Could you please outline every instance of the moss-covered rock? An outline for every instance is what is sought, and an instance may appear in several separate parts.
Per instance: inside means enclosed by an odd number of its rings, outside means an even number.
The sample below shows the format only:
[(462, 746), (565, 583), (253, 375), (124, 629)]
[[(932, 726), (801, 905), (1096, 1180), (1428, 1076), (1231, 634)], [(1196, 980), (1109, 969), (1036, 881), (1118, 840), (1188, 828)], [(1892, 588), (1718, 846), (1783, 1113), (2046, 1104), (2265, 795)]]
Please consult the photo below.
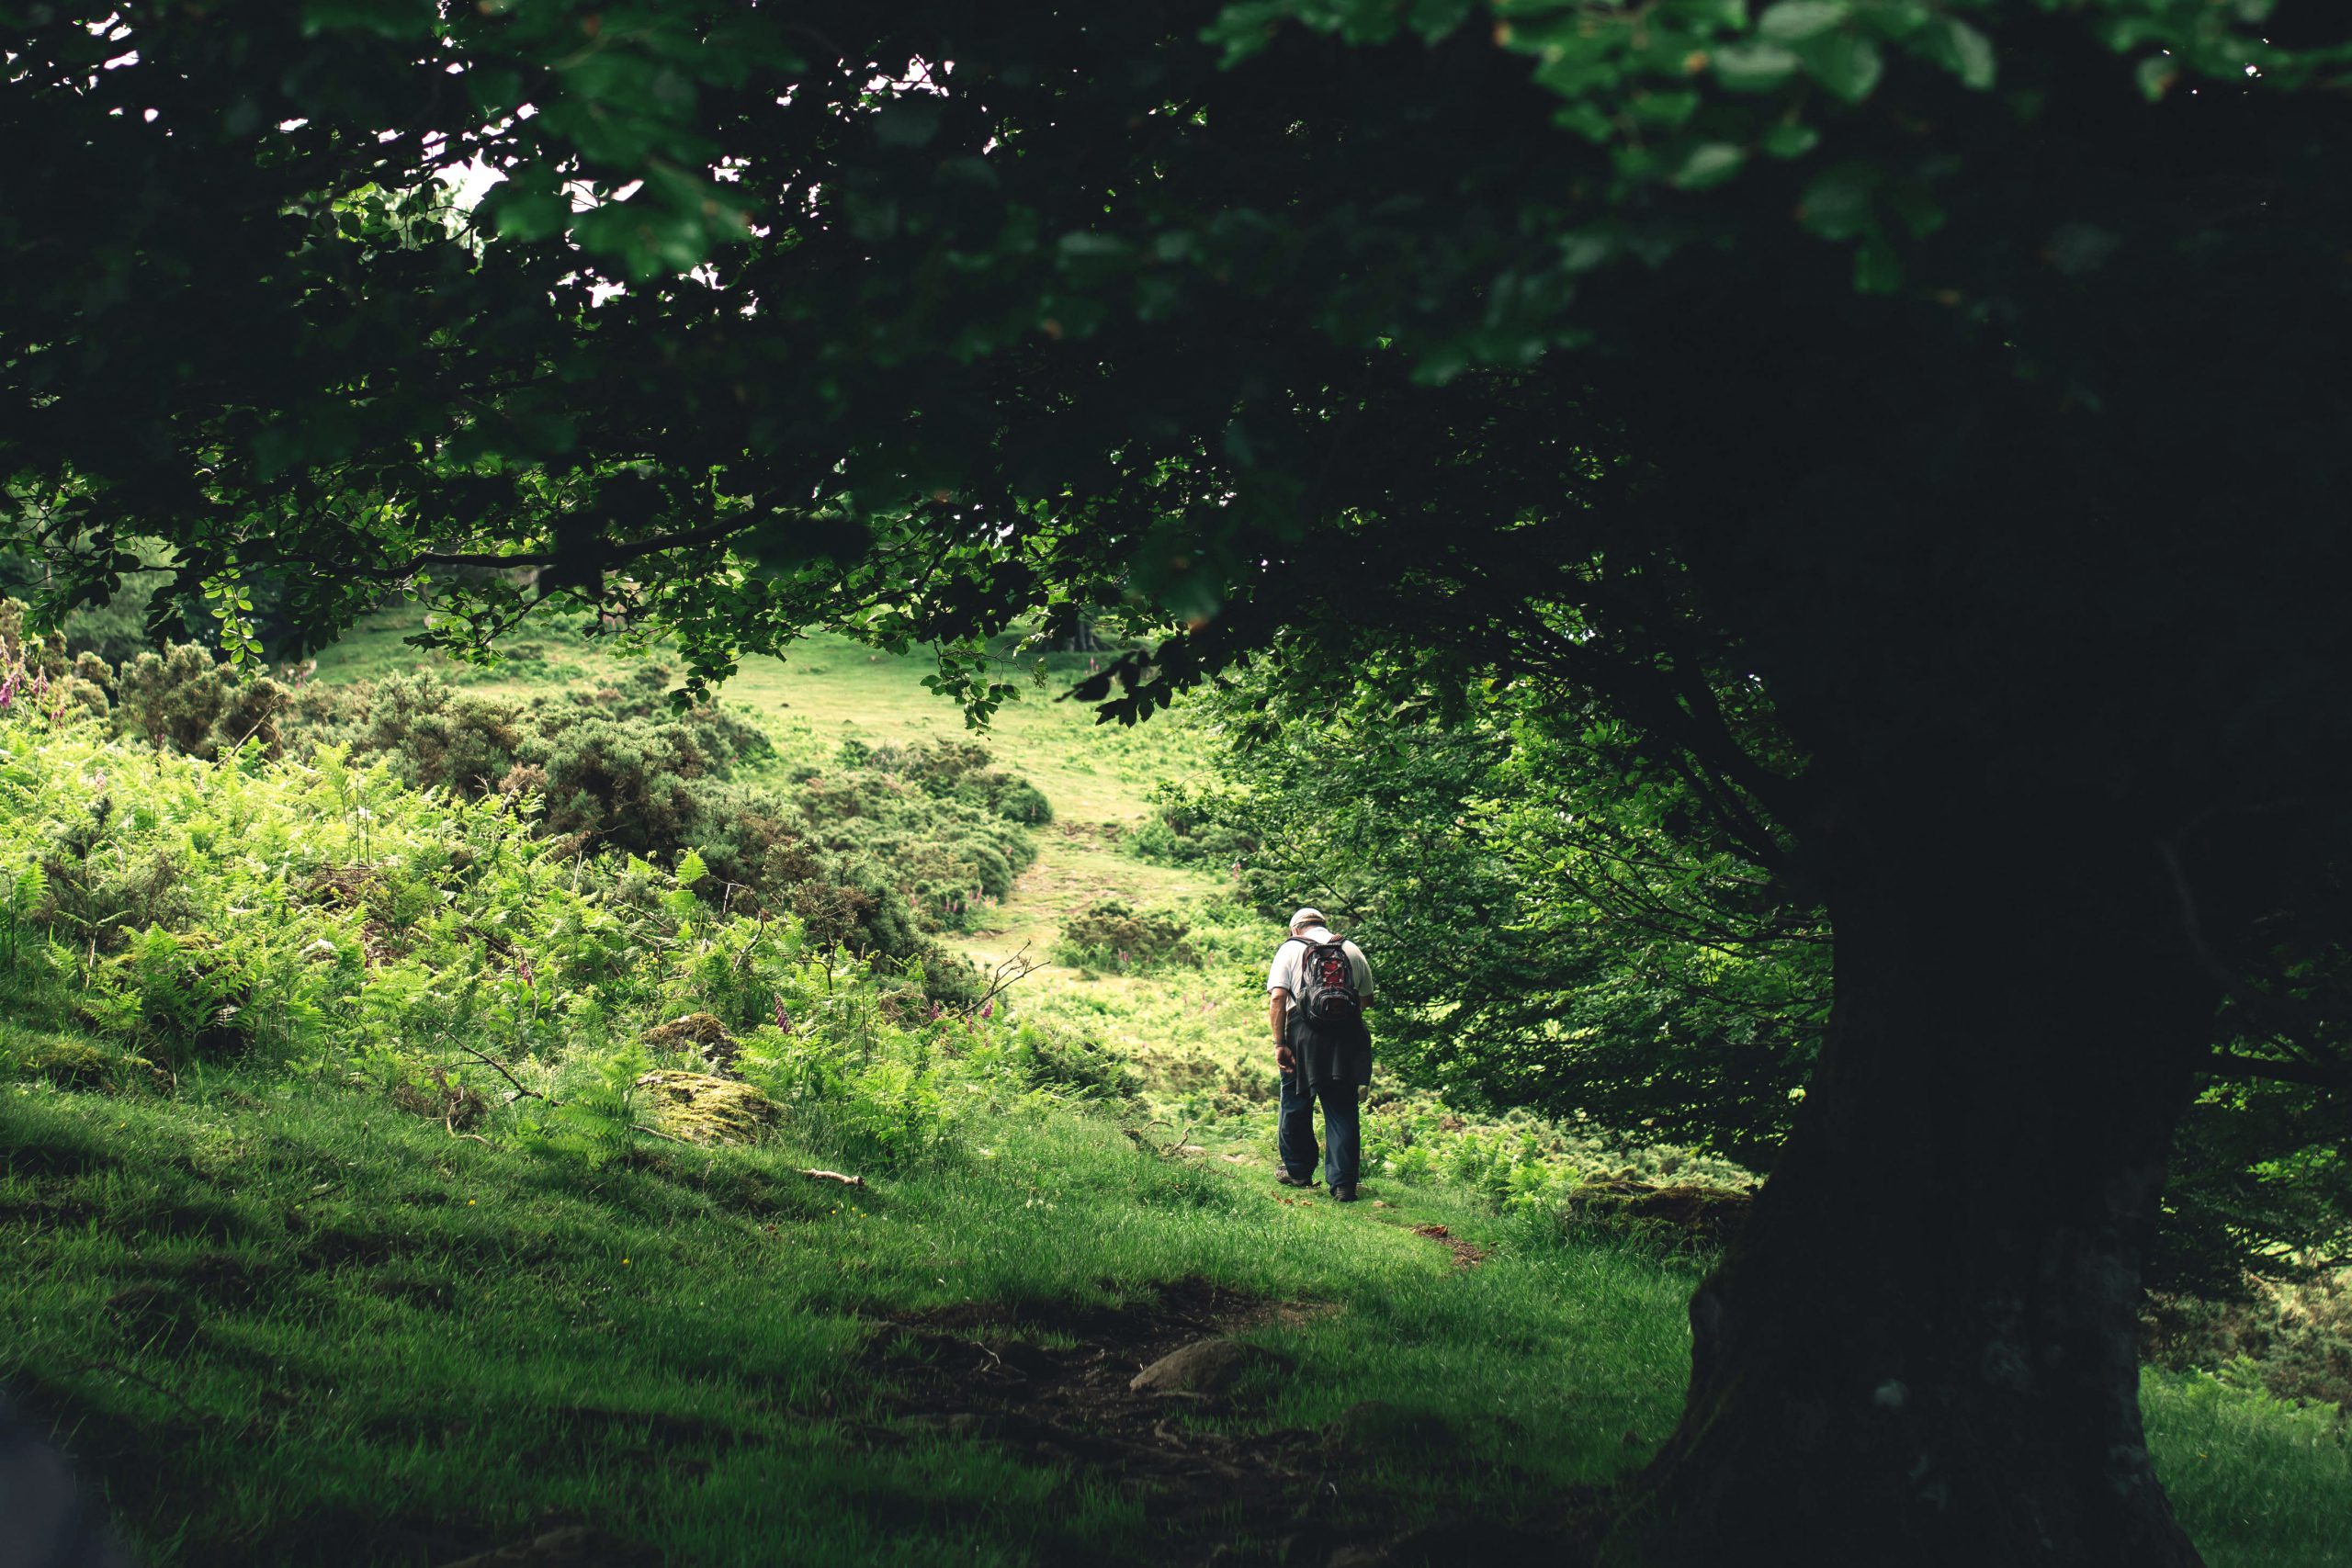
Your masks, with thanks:
[(1678, 1233), (1703, 1247), (1720, 1246), (1744, 1222), (1754, 1202), (1751, 1191), (1692, 1184), (1657, 1185), (1621, 1176), (1589, 1181), (1576, 1188), (1569, 1197), (1569, 1212), (1580, 1220), (1603, 1225)]
[(653, 1071), (634, 1080), (651, 1127), (667, 1135), (699, 1144), (737, 1144), (752, 1142), (776, 1121), (781, 1108), (758, 1089), (736, 1080), (708, 1075), (677, 1071)]
[(26, 1075), (43, 1078), (62, 1088), (99, 1088), (112, 1083), (124, 1064), (121, 1057), (87, 1042), (61, 1038), (39, 1043), (22, 1051), (17, 1057), (18, 1066)]

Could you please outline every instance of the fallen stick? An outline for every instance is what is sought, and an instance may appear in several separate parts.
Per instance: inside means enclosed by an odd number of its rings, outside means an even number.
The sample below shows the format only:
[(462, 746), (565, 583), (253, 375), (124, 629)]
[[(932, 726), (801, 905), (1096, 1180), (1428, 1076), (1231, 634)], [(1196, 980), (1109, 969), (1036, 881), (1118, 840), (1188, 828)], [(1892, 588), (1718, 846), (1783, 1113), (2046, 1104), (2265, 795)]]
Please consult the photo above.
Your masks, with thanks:
[(862, 1176), (849, 1175), (824, 1169), (806, 1168), (797, 1172), (807, 1178), (831, 1181), (852, 1187), (864, 1188), (867, 1184)]

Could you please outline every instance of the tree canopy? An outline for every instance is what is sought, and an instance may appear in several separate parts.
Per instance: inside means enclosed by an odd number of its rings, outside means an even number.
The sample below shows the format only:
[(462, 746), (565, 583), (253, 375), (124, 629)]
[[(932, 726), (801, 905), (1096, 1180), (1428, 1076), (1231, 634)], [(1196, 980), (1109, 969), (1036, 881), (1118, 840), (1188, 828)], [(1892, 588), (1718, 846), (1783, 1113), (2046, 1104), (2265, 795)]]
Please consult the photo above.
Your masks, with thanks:
[[(1695, 1303), (1691, 1409), (1618, 1539), (1647, 1557), (2138, 1562), (2191, 1561), (2139, 1446), (2129, 1322), (2172, 1128), (2203, 1073), (2250, 1072), (2337, 1087), (2347, 763), (2344, 352), (2352, 331), (2342, 36), (2322, 7), (2175, 0), (1655, 0), (1642, 5), (1276, 0), (1202, 6), (6, 6), (0, 178), (0, 472), (63, 604), (109, 595), (154, 536), (177, 566), (160, 609), (201, 588), (241, 648), (257, 585), (322, 635), (397, 587), (434, 602), (436, 638), (479, 642), (542, 604), (677, 642), (699, 687), (815, 624), (948, 648), (941, 684), (984, 711), (1003, 695), (968, 642), (1028, 613), (1156, 632), (1083, 693), (1128, 718), (1260, 652), (1308, 687), (1398, 648), (1610, 714), (1702, 823), (1832, 924), (1836, 1007), (1796, 1134), (1748, 1231)], [(470, 207), (457, 193), (477, 164), (504, 176)]]

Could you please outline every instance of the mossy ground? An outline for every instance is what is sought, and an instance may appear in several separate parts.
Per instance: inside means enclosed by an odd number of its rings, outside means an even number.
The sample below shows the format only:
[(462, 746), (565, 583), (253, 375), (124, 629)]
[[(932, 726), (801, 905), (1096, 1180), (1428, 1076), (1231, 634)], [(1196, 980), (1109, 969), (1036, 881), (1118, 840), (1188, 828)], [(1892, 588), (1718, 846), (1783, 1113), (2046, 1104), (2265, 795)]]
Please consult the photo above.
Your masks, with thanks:
[[(1301, 1523), (1330, 1539), (1479, 1517), (1557, 1523), (1557, 1498), (1635, 1468), (1674, 1420), (1688, 1364), (1683, 1307), (1697, 1265), (1496, 1213), (1462, 1187), (1377, 1180), (1348, 1209), (1272, 1187), (1262, 1120), (1223, 1120), (1197, 1156), (1164, 1154), (1173, 1131), (1064, 1111), (976, 1111), (955, 1143), (858, 1190), (802, 1176), (817, 1154), (779, 1138), (742, 1150), (650, 1143), (601, 1167), (470, 1141), (368, 1092), (213, 1068), (185, 1073), (168, 1093), (133, 1070), (109, 1074), (110, 1093), (37, 1066), (0, 1084), (0, 1378), (72, 1445), (153, 1564), (439, 1562), (567, 1522), (657, 1548), (672, 1564), (1201, 1561), (1214, 1541), (1272, 1554)], [(1075, 705), (1037, 700), (1007, 710), (991, 744), (1057, 806), (1037, 866), (967, 942), (982, 958), (1047, 952), (1067, 911), (1102, 895), (1193, 910), (1212, 932), (1204, 966), (1093, 977), (1048, 966), (1015, 993), (1028, 1014), (1074, 1024), (1141, 1061), (1172, 1116), (1185, 1095), (1242, 1098), (1263, 1072), (1253, 933), (1216, 908), (1217, 883), (1120, 855), (1110, 829), (1140, 818), (1150, 784), (1192, 766), (1182, 728), (1101, 730)], [(2206, 1377), (2150, 1376), (2150, 1438), (2181, 1517), (2216, 1565), (2352, 1563), (2352, 1451), (2332, 1410), (2298, 1410)], [(752, 668), (729, 691), (805, 753), (962, 728), (916, 684), (922, 664), (819, 641), (790, 666)], [(1120, 1404), (1125, 1363), (1204, 1327), (1225, 1327), (1295, 1359), (1221, 1405)], [(379, 672), (415, 660), (384, 626), (322, 659), (325, 677)], [(493, 680), (589, 679), (589, 654), (544, 642)], [(0, 1026), (0, 1055), (24, 1065), (74, 1040)]]

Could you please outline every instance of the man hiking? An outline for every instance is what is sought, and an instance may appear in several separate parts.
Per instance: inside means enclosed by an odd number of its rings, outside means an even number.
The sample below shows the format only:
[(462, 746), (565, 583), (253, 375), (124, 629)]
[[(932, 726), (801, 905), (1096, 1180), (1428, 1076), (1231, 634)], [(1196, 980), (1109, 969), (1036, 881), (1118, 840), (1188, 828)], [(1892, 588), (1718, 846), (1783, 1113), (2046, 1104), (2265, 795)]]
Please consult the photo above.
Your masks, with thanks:
[(1287, 939), (1274, 954), (1268, 979), (1270, 1021), (1281, 1078), (1277, 1151), (1283, 1169), (1277, 1179), (1283, 1186), (1313, 1187), (1317, 1149), (1314, 1128), (1314, 1104), (1320, 1098), (1325, 1125), (1324, 1174), (1330, 1194), (1337, 1201), (1355, 1201), (1361, 1148), (1357, 1091), (1371, 1077), (1371, 1046), (1363, 1012), (1374, 994), (1370, 964), (1354, 943), (1334, 937), (1322, 913), (1309, 906), (1293, 914)]

